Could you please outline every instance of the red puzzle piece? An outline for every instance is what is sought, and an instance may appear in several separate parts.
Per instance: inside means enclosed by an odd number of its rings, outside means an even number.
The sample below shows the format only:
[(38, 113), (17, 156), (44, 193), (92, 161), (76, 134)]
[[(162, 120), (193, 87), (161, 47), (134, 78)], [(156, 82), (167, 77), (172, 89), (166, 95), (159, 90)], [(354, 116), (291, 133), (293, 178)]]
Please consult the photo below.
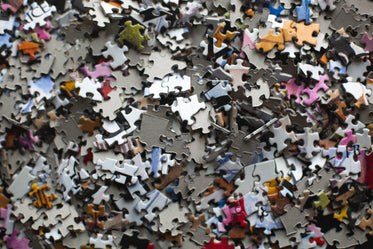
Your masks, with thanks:
[(211, 237), (210, 241), (207, 245), (206, 247), (202, 247), (202, 249), (234, 249), (234, 244), (228, 244), (228, 236), (222, 236), (221, 238), (221, 242), (219, 243), (214, 242), (215, 237)]

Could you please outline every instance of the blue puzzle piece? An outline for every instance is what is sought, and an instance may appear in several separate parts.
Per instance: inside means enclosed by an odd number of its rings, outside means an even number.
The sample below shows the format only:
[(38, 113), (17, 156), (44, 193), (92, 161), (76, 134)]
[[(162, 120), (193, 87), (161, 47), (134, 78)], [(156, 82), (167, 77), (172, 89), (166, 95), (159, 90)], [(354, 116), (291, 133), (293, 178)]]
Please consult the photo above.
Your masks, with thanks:
[(271, 234), (271, 230), (274, 229), (278, 229), (283, 228), (283, 226), (281, 222), (278, 218), (276, 220), (271, 213), (265, 216), (264, 217), (262, 221), (256, 222), (255, 227), (260, 228), (265, 228), (264, 233), (264, 234), (269, 235)]
[(334, 73), (336, 68), (340, 70), (339, 71), (338, 74), (341, 75), (346, 75), (346, 67), (341, 64), (341, 62), (337, 60), (338, 61), (330, 60), (329, 62), (330, 68), (330, 72), (333, 72)]
[(13, 42), (10, 42), (11, 37), (12, 36), (7, 33), (3, 34), (5, 35), (0, 35), (0, 47), (6, 46), (7, 48), (11, 48), (13, 44), (11, 43)]
[(298, 22), (304, 20), (305, 20), (305, 24), (309, 24), (311, 23), (310, 14), (309, 3), (310, 5), (311, 0), (302, 0), (302, 3), (300, 7), (296, 7), (297, 14), (297, 18)]
[[(167, 190), (165, 191), (170, 194), (171, 194), (172, 198), (172, 201), (178, 201), (179, 199), (179, 195), (174, 192), (174, 187), (172, 186), (168, 186)], [(175, 187), (178, 186), (179, 179), (177, 179), (174, 181), (174, 185)]]
[(211, 100), (213, 98), (218, 98), (223, 96), (227, 96), (228, 94), (232, 89), (228, 81), (214, 81), (213, 83), (215, 86), (204, 94), (204, 95), (207, 100)]
[(232, 155), (232, 153), (226, 153), (224, 158), (219, 159), (218, 161), (220, 164), (219, 168), (215, 171), (217, 172), (224, 171), (225, 173), (223, 177), (228, 183), (233, 180), (234, 177), (239, 173), (242, 168), (242, 166), (240, 163), (239, 159), (236, 159), (236, 161), (231, 161), (230, 158)]
[(31, 110), (33, 106), (32, 98), (30, 98), (26, 104), (22, 105), (22, 108), (21, 113), (23, 114), (27, 113), (31, 113)]
[(280, 5), (277, 9), (275, 8), (271, 5), (270, 4), (268, 8), (269, 10), (271, 15), (276, 15), (276, 16), (280, 15), (280, 13), (285, 9)]
[(254, 151), (254, 155), (253, 159), (250, 164), (254, 164), (258, 163), (262, 161), (264, 157), (262, 152), (259, 153), (255, 152)]
[(161, 152), (160, 148), (156, 147), (152, 149), (151, 156), (151, 162), (152, 160), (151, 168), (151, 172), (153, 172), (155, 178), (158, 178), (159, 176), (158, 170), (160, 165), (159, 164), (161, 153)]
[(55, 83), (52, 80), (49, 74), (48, 76), (44, 76), (39, 79), (35, 82), (31, 80), (31, 81), (28, 82), (29, 90), (31, 94), (35, 94), (36, 92), (39, 94), (36, 98), (37, 102), (40, 102), (41, 99), (45, 97), (46, 99), (50, 99), (53, 96), (51, 92), (53, 89)]

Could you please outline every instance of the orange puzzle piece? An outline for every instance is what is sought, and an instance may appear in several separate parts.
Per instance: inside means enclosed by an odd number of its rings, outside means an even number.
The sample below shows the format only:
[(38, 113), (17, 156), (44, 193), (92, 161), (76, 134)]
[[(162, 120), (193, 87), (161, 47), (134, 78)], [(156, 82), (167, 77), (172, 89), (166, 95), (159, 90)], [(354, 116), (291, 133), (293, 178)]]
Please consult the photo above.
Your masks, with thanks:
[(273, 49), (276, 45), (278, 46), (278, 50), (283, 50), (285, 49), (284, 42), (283, 30), (280, 27), (279, 31), (279, 34), (274, 36), (273, 31), (274, 30), (270, 30), (267, 35), (260, 39), (260, 42), (255, 44), (256, 49), (258, 50), (262, 49), (264, 53), (265, 53)]
[(221, 31), (221, 29), (225, 26), (222, 24), (220, 24), (217, 29), (214, 35), (214, 38), (218, 39), (217, 40), (215, 44), (216, 47), (221, 47), (222, 43), (228, 38), (231, 40), (240, 32), (233, 32), (227, 31), (224, 35)]
[(297, 36), (296, 23), (293, 21), (286, 19), (284, 19), (283, 22), (283, 26), (284, 40), (285, 42), (292, 41), (293, 38)]
[(29, 55), (31, 60), (34, 60), (36, 58), (34, 54), (37, 52), (39, 52), (39, 44), (31, 42), (26, 41), (22, 41), (22, 44), (17, 45), (17, 51), (22, 50), (24, 54), (28, 54)]
[(92, 219), (87, 219), (86, 222), (87, 227), (92, 231), (93, 230), (97, 227), (103, 229), (104, 227), (104, 223), (103, 221), (99, 221), (99, 217), (104, 217), (104, 206), (102, 205), (99, 206), (99, 210), (97, 211), (93, 209), (94, 205), (92, 204), (88, 204), (88, 209), (87, 213), (91, 215), (92, 217)]
[(7, 207), (8, 202), (9, 204), (9, 200), (2, 192), (3, 188), (0, 187), (0, 208), (4, 208), (5, 210)]
[(308, 25), (305, 25), (304, 22), (299, 22), (301, 23), (296, 23), (297, 36), (297, 40), (296, 44), (299, 46), (303, 46), (303, 43), (306, 42), (311, 45), (316, 45), (317, 43), (317, 37), (314, 37), (314, 33), (318, 34), (320, 30), (320, 24), (316, 23), (312, 23)]
[(37, 183), (31, 184), (32, 192), (29, 193), (30, 198), (31, 197), (35, 196), (37, 199), (38, 200), (33, 202), (34, 206), (38, 207), (39, 208), (45, 205), (47, 209), (49, 209), (53, 207), (53, 206), (50, 202), (57, 198), (54, 194), (52, 194), (49, 196), (47, 195), (45, 191), (48, 190), (49, 190), (49, 188), (48, 184), (46, 184), (38, 188), (37, 185)]

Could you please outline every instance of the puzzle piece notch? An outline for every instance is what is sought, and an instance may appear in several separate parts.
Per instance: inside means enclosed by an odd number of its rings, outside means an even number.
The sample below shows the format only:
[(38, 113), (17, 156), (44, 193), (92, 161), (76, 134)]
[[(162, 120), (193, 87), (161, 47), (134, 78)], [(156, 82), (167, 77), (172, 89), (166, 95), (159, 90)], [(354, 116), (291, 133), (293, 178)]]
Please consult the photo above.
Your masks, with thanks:
[(205, 246), (207, 247), (202, 247), (202, 249), (235, 249), (235, 247), (233, 243), (231, 244), (228, 243), (228, 236), (221, 236), (221, 242), (215, 242), (215, 238), (213, 237), (211, 237), (210, 242)]
[(103, 234), (98, 233), (96, 238), (90, 237), (89, 239), (89, 243), (95, 246), (94, 247), (94, 248), (103, 249), (105, 249), (109, 247), (113, 248), (115, 247), (114, 240), (112, 235), (107, 235), (107, 239), (103, 239)]

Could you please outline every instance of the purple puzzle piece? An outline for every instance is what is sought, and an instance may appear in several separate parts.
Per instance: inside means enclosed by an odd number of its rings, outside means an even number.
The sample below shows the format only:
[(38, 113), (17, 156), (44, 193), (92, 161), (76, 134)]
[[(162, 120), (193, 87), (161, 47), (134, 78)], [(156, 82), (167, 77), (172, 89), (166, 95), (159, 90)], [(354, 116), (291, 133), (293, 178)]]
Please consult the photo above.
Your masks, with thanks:
[(302, 89), (302, 94), (307, 93), (309, 97), (309, 99), (303, 101), (304, 104), (310, 105), (320, 98), (318, 91), (322, 89), (326, 92), (329, 88), (325, 83), (326, 80), (329, 80), (329, 78), (327, 74), (323, 75), (320, 75), (320, 80), (315, 86), (313, 89), (307, 88), (303, 90)]
[(17, 236), (19, 233), (19, 231), (15, 229), (14, 229), (12, 234), (10, 237), (6, 235), (5, 237), (4, 235), (4, 242), (5, 240), (7, 244), (7, 248), (18, 249), (31, 249), (28, 245), (30, 241), (30, 240), (27, 239), (23, 237), (19, 240), (17, 237)]
[(19, 139), (19, 143), (23, 146), (27, 147), (29, 151), (34, 151), (33, 143), (36, 143), (38, 141), (38, 137), (32, 135), (32, 131), (30, 130), (29, 130), (26, 137), (20, 137)]

